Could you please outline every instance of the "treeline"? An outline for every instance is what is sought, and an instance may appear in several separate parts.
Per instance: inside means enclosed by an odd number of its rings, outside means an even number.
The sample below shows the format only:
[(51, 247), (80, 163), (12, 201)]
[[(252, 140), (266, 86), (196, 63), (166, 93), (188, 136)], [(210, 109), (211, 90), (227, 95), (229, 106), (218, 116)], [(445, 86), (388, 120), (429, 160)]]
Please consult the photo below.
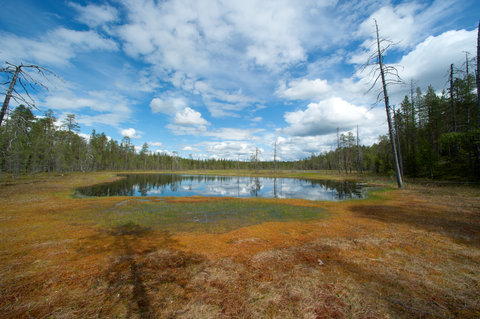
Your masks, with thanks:
[[(47, 111), (44, 117), (35, 117), (29, 108), (19, 105), (0, 128), (0, 170), (17, 176), (21, 174), (33, 174), (41, 172), (57, 172), (90, 171), (111, 170), (115, 171), (134, 170), (230, 169), (250, 169), (255, 170), (273, 167), (273, 163), (262, 162), (257, 160), (247, 161), (236, 161), (224, 159), (209, 159), (201, 160), (190, 158), (182, 158), (176, 155), (176, 151), (172, 154), (151, 152), (146, 142), (138, 153), (128, 137), (124, 137), (121, 142), (110, 139), (103, 133), (97, 133), (93, 131), (88, 140), (78, 135), (79, 127), (74, 114), (68, 114), (60, 126), (55, 125), (56, 121), (53, 111)], [(282, 169), (288, 169), (292, 167), (292, 163), (286, 162), (277, 162), (276, 167)]]
[[(335, 150), (314, 155), (299, 161), (259, 161), (257, 151), (253, 151), (250, 161), (239, 161), (223, 159), (211, 159), (199, 160), (191, 158), (182, 158), (174, 154), (151, 152), (146, 142), (138, 153), (128, 137), (124, 137), (121, 142), (110, 139), (103, 133), (93, 132), (88, 140), (79, 135), (79, 126), (73, 114), (68, 115), (59, 127), (55, 125), (56, 119), (52, 111), (47, 111), (44, 117), (35, 117), (28, 107), (20, 105), (0, 127), (0, 168), (2, 172), (12, 173), (14, 176), (42, 172), (55, 172), (120, 170), (243, 169), (255, 170), (268, 169), (333, 170), (346, 173), (369, 172), (380, 174), (393, 174), (393, 159), (389, 139), (385, 136), (380, 136), (378, 142), (370, 146), (359, 145), (360, 138), (351, 132), (337, 135), (337, 146)], [(437, 94), (431, 86), (423, 94), (419, 88), (407, 95), (394, 113), (397, 148), (403, 174), (411, 177), (480, 179), (480, 117), (474, 77), (467, 73), (461, 77), (451, 77), (449, 90)]]
[[(450, 85), (447, 91), (437, 94), (431, 86), (423, 94), (419, 87), (404, 98), (400, 106), (394, 113), (395, 137), (402, 174), (411, 177), (423, 177), (449, 179), (453, 178), (480, 179), (480, 108), (478, 104), (478, 98), (475, 88), (475, 77), (467, 73), (462, 77), (453, 77), (453, 66)], [(379, 136), (379, 142), (369, 147), (359, 146), (356, 142), (356, 137), (349, 131), (339, 137), (338, 146), (336, 150), (311, 157), (295, 164), (304, 169), (332, 169), (348, 173), (354, 171), (366, 171), (383, 174), (393, 174), (393, 159), (389, 139), (385, 136)]]

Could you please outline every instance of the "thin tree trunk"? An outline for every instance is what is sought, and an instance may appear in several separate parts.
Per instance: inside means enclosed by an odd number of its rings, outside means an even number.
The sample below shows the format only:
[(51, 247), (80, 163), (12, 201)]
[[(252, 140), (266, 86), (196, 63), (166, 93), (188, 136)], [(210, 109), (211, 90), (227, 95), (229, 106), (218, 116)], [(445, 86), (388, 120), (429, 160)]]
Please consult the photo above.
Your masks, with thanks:
[(477, 110), (478, 114), (477, 115), (478, 127), (480, 130), (480, 20), (479, 22), (478, 32), (477, 39), (477, 65), (476, 76), (477, 96)]
[(13, 90), (15, 86), (18, 76), (19, 72), (20, 72), (23, 65), (19, 65), (21, 66), (16, 67), (16, 70), (12, 79), (10, 83), (9, 88), (5, 97), (4, 103), (3, 103), (0, 115), (0, 127), (2, 123), (7, 109), (12, 95)]
[(399, 133), (397, 120), (397, 116), (395, 111), (395, 107), (393, 105), (394, 122), (396, 139), (397, 147), (397, 152), (400, 170), (401, 175), (402, 177), (404, 176), (403, 165), (403, 161), (400, 143), (399, 137)]
[(387, 87), (385, 77), (384, 67), (383, 66), (382, 55), (380, 47), (380, 41), (379, 36), (378, 25), (375, 20), (376, 30), (377, 44), (378, 56), (378, 60), (382, 82), (382, 86), (384, 95), (384, 100), (386, 109), (388, 124), (390, 141), (392, 148), (392, 152), (394, 163), (394, 167), (396, 175), (397, 183), (399, 188), (403, 188), (403, 184), (402, 177), (400, 171), (395, 142), (393, 136), (393, 130), (391, 117), (390, 112), (389, 99), (387, 91)]
[(357, 154), (356, 162), (357, 170), (357, 175), (360, 171), (361, 172), (360, 154), (359, 141), (358, 124), (357, 125), (356, 138)]
[(450, 69), (450, 102), (453, 115), (453, 131), (456, 132), (457, 132), (456, 113), (454, 97), (453, 86), (453, 64), (451, 64)]
[(341, 157), (340, 148), (339, 133), (339, 129), (337, 126), (337, 152), (336, 150), (337, 156), (337, 169), (340, 174), (342, 169), (341, 166)]
[(412, 147), (412, 155), (413, 171), (415, 176), (417, 175), (417, 171), (416, 150), (416, 133), (417, 135), (416, 129), (417, 125), (416, 118), (415, 105), (413, 93), (413, 80), (411, 80), (411, 93), (410, 91), (411, 97), (411, 107), (412, 117), (411, 121), (412, 125), (411, 139), (412, 139), (411, 143)]
[[(480, 20), (479, 22), (477, 38), (477, 64), (476, 77), (477, 97), (477, 129), (480, 129)], [(477, 143), (476, 156), (476, 175), (480, 177), (480, 143)]]

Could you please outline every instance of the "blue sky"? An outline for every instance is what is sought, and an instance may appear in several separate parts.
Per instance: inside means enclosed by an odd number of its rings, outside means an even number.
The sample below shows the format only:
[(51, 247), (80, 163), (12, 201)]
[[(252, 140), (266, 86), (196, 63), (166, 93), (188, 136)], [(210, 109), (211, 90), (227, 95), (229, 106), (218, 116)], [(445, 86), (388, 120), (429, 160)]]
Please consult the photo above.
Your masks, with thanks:
[[(383, 103), (375, 103), (377, 92), (366, 93), (371, 82), (368, 72), (360, 72), (361, 65), (366, 62), (374, 37), (374, 18), (378, 20), (381, 36), (397, 43), (385, 58), (387, 63), (398, 65), (400, 75), (407, 84), (412, 80), (424, 90), (430, 83), (439, 92), (445, 88), (450, 63), (462, 68), (466, 51), (475, 56), (480, 3), (476, 0), (397, 1), (367, 0), (363, 1), (215, 0), (116, 0), (108, 1), (0, 0), (2, 15), (0, 19), (0, 60), (15, 63), (33, 63), (48, 68), (62, 78), (48, 81), (49, 91), (34, 91), (35, 103), (43, 110), (52, 109), (60, 120), (68, 113), (75, 114), (85, 137), (95, 130), (119, 141), (127, 134), (138, 148), (146, 142), (152, 152), (177, 152), (183, 157), (248, 159), (258, 146), (262, 159), (273, 159), (273, 144), (277, 141), (279, 158), (291, 160), (330, 150), (335, 146), (337, 126), (341, 132), (354, 131), (358, 124), (361, 143), (370, 145), (382, 134), (386, 134), (386, 117)], [(407, 85), (391, 87), (391, 103), (398, 105), (410, 89)]]

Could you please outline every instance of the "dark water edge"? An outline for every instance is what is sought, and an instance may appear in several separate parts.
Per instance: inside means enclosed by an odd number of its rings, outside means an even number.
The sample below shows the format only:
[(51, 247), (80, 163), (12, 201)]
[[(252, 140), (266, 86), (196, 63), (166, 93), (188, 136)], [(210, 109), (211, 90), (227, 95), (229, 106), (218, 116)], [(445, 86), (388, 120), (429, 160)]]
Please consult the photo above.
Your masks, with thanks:
[(351, 199), (361, 199), (366, 197), (369, 189), (365, 184), (349, 181), (321, 180), (286, 178), (217, 176), (203, 175), (155, 174), (122, 174), (123, 179), (114, 182), (79, 188), (75, 191), (77, 196), (149, 196), (180, 197), (199, 196), (232, 197), (244, 198), (249, 197), (274, 198), (295, 198), (313, 200), (322, 200), (333, 201)]

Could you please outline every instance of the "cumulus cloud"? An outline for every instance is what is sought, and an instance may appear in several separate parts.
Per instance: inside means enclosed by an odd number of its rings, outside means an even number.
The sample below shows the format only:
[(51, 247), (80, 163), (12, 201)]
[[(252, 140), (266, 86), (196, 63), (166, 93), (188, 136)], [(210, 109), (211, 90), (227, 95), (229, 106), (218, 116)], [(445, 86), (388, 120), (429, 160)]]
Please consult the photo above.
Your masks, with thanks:
[[(299, 28), (292, 27), (302, 23), (301, 14), (305, 8), (289, 0), (278, 3), (247, 1), (240, 3), (230, 1), (222, 2), (181, 0), (156, 3), (147, 0), (142, 2), (126, 0), (122, 2), (127, 8), (129, 23), (119, 29), (119, 34), (125, 42), (125, 50), (133, 56), (146, 55), (154, 55), (172, 69), (189, 72), (204, 71), (209, 67), (213, 57), (222, 58), (218, 54), (219, 50), (227, 55), (241, 53), (246, 58), (259, 66), (274, 69), (282, 65), (294, 63), (305, 59), (306, 55), (300, 39)], [(232, 42), (244, 39), (245, 46), (236, 48), (228, 47)]]
[(452, 62), (458, 66), (464, 63), (465, 56), (465, 52), (475, 53), (476, 45), (477, 30), (468, 31), (464, 30), (451, 30), (443, 33), (437, 36), (430, 36), (418, 45), (401, 59), (399, 64), (405, 67), (400, 74), (406, 79), (412, 79), (416, 81), (418, 85), (425, 87), (430, 84), (438, 90), (442, 89), (446, 81), (446, 75)]
[(150, 106), (152, 113), (174, 114), (179, 111), (183, 109), (188, 106), (187, 105), (183, 98), (170, 97), (172, 98), (161, 99), (159, 98), (155, 98), (150, 102)]
[(270, 96), (270, 83), (280, 72), (299, 63), (304, 63), (307, 59), (307, 48), (312, 47), (327, 47), (341, 38), (339, 31), (340, 27), (334, 27), (333, 18), (327, 11), (335, 7), (336, 1), (326, 0), (311, 2), (303, 2), (284, 0), (274, 2), (251, 0), (239, 2), (233, 1), (186, 0), (166, 1), (145, 1), (123, 0), (127, 21), (115, 28), (115, 32), (122, 44), (123, 50), (129, 55), (152, 65), (158, 74), (167, 79), (178, 89), (201, 95), (204, 103), (213, 117), (239, 116), (239, 112), (260, 102), (259, 96)]
[(253, 152), (255, 152), (256, 145), (250, 142), (242, 141), (228, 141), (214, 142), (205, 142), (201, 144), (205, 149), (208, 154), (214, 155), (218, 158), (224, 158), (237, 160), (239, 158), (242, 160), (248, 160)]
[(414, 37), (418, 36), (419, 29), (422, 25), (420, 21), (416, 21), (415, 15), (421, 8), (421, 6), (414, 2), (409, 2), (411, 3), (402, 4), (395, 7), (388, 5), (381, 8), (375, 12), (360, 25), (357, 32), (357, 36), (363, 36), (369, 39), (363, 44), (366, 48), (373, 42), (375, 35), (375, 28), (373, 18), (377, 20), (382, 37), (397, 42), (400, 47), (405, 48), (411, 46), (414, 42)]
[(424, 2), (416, 1), (411, 1), (394, 5), (388, 4), (383, 6), (374, 12), (366, 19), (361, 23), (355, 36), (367, 38), (363, 45), (365, 47), (369, 47), (375, 38), (375, 30), (373, 18), (377, 20), (380, 32), (382, 38), (391, 40), (396, 43), (396, 48), (401, 49), (409, 49), (421, 42), (425, 35), (431, 33), (435, 28), (436, 22), (441, 21), (443, 22), (446, 16), (462, 9), (460, 2), (445, 0), (436, 0), (428, 4)]
[(290, 112), (285, 113), (284, 117), (289, 126), (283, 130), (285, 133), (295, 136), (314, 136), (332, 133), (338, 128), (349, 128), (361, 122), (364, 123), (368, 120), (372, 119), (373, 115), (367, 111), (366, 107), (360, 107), (352, 104), (338, 97), (334, 97), (322, 101), (318, 103), (310, 103), (305, 110)]
[(133, 128), (127, 128), (129, 129), (124, 129), (121, 131), (121, 135), (125, 137), (133, 138), (138, 139), (136, 138), (141, 138), (141, 134), (140, 136), (137, 131)]
[(285, 98), (294, 100), (299, 99), (319, 99), (323, 97), (330, 92), (331, 88), (327, 80), (317, 79), (313, 80), (303, 79), (297, 79), (289, 82), (288, 85), (284, 82), (281, 82), (279, 87), (276, 91), (276, 94), (280, 96)]
[(185, 126), (194, 126), (202, 128), (206, 128), (204, 127), (210, 124), (210, 123), (204, 119), (202, 117), (201, 113), (198, 112), (194, 110), (189, 107), (186, 107), (181, 111), (176, 114), (174, 118), (174, 123), (178, 125)]

